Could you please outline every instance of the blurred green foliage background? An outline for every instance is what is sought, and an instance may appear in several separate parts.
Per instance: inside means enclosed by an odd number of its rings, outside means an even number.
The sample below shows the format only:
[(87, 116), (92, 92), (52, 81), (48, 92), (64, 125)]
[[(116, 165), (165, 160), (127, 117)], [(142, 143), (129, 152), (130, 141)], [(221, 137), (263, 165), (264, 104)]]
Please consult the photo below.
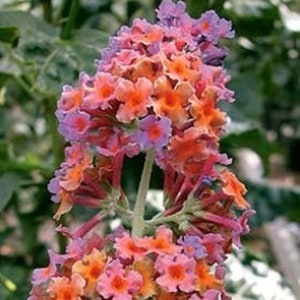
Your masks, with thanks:
[[(81, 70), (93, 74), (95, 70), (95, 60), (100, 58), (101, 51), (107, 44), (109, 36), (115, 33), (121, 25), (130, 23), (136, 16), (154, 21), (158, 0), (3, 0), (0, 5), (0, 299), (25, 299), (30, 287), (30, 273), (33, 268), (47, 264), (47, 248), (55, 245), (64, 246), (64, 240), (55, 240), (54, 223), (51, 219), (55, 208), (47, 191), (47, 183), (63, 158), (64, 144), (57, 131), (57, 124), (54, 111), (63, 84), (75, 84)], [(221, 143), (222, 150), (235, 158), (234, 166), (246, 183), (249, 191), (248, 198), (257, 212), (252, 221), (253, 231), (259, 230), (264, 223), (281, 216), (296, 222), (300, 222), (300, 191), (299, 186), (300, 154), (300, 61), (299, 57), (300, 41), (300, 1), (284, 0), (186, 0), (188, 11), (195, 18), (208, 9), (215, 9), (219, 15), (231, 20), (236, 33), (235, 39), (224, 42), (229, 50), (226, 66), (232, 77), (230, 87), (236, 91), (236, 103), (224, 107), (231, 119), (229, 128)], [(133, 174), (139, 174), (139, 164), (132, 164), (126, 185), (133, 184), (139, 179)], [(271, 259), (265, 254), (256, 249), (256, 255), (270, 263)]]

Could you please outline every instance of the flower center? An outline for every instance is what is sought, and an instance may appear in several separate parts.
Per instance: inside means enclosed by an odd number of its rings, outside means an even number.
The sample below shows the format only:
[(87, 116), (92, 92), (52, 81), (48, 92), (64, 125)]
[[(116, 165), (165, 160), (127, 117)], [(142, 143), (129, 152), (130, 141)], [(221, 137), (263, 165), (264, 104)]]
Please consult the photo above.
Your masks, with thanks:
[(107, 98), (112, 95), (114, 91), (114, 87), (109, 85), (104, 85), (100, 91), (99, 92), (99, 96), (102, 98)]
[(155, 140), (161, 137), (161, 132), (160, 128), (156, 125), (152, 125), (149, 131), (149, 137), (153, 140)]
[(100, 276), (102, 272), (102, 268), (97, 267), (99, 266), (94, 266), (90, 269), (89, 273), (92, 278), (96, 279)]
[(119, 293), (123, 293), (127, 290), (128, 286), (128, 284), (127, 282), (122, 276), (116, 275), (113, 279), (111, 283), (111, 286), (115, 291)]
[(181, 265), (175, 264), (177, 265), (173, 265), (169, 266), (168, 271), (169, 277), (174, 280), (178, 281), (183, 280), (185, 272), (183, 266)]
[(81, 117), (78, 117), (76, 120), (76, 127), (79, 132), (81, 132), (85, 130), (87, 123), (85, 119)]

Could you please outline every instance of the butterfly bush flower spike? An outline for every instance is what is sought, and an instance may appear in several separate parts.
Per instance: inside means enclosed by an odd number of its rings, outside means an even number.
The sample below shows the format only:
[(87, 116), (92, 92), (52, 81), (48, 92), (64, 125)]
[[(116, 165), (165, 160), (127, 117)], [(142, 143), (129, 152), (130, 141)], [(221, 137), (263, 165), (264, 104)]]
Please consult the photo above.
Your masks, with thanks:
[[(54, 218), (59, 222), (61, 216), (72, 212), (73, 206), (82, 207), (90, 212), (90, 218), (75, 231), (61, 225), (56, 230), (70, 240), (64, 254), (49, 250), (49, 265), (33, 271), (32, 284), (29, 300), (85, 300), (100, 299), (119, 300), (164, 299), (201, 300), (230, 299), (224, 283), (226, 258), (234, 246), (241, 247), (241, 236), (249, 232), (248, 220), (254, 213), (245, 197), (246, 187), (230, 169), (231, 158), (220, 152), (220, 140), (225, 132), (228, 118), (219, 104), (223, 101), (230, 105), (233, 101), (234, 92), (227, 87), (230, 77), (222, 64), (228, 52), (221, 45), (222, 39), (234, 37), (231, 22), (220, 17), (212, 10), (205, 12), (197, 19), (190, 17), (186, 11), (186, 3), (179, 1), (163, 0), (156, 11), (157, 21), (154, 25), (144, 19), (135, 19), (130, 26), (123, 26), (116, 35), (110, 38), (108, 45), (97, 62), (95, 74), (81, 73), (76, 86), (64, 85), (58, 101), (56, 115), (59, 122), (58, 130), (66, 141), (65, 158), (49, 183), (48, 188), (57, 207)], [(148, 219), (144, 218), (148, 208), (146, 204), (152, 169), (155, 164), (164, 177), (161, 186), (164, 196), (163, 209)], [(124, 163), (138, 155), (145, 158), (136, 198), (132, 200), (123, 188)], [(111, 219), (118, 219), (124, 226), (114, 231), (104, 230), (100, 233), (97, 225), (103, 223), (102, 230)]]

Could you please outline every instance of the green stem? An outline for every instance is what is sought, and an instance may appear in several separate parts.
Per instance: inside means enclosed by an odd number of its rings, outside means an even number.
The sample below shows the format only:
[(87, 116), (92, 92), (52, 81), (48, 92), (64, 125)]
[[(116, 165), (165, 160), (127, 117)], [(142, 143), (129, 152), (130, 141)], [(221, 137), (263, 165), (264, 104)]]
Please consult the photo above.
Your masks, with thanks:
[[(62, 234), (56, 234), (57, 242), (59, 249), (59, 253), (64, 253), (66, 251), (67, 243), (68, 245), (67, 237)], [(64, 216), (62, 216), (59, 222), (56, 222), (56, 227), (58, 226), (67, 227), (68, 223), (67, 225), (66, 217)]]
[(200, 208), (199, 203), (195, 202), (193, 197), (191, 195), (186, 201), (182, 208), (178, 211), (170, 215), (164, 216), (163, 217), (163, 213), (159, 213), (159, 214), (155, 216), (150, 220), (145, 221), (145, 226), (150, 227), (151, 227), (172, 222), (177, 224), (180, 225), (183, 221), (188, 221), (191, 216), (195, 216), (199, 217), (203, 216), (203, 211), (198, 209)]
[(72, 30), (74, 29), (75, 25), (75, 21), (79, 8), (79, 4), (80, 4), (79, 0), (74, 0), (71, 2), (71, 6), (69, 12), (68, 18), (66, 22), (65, 26), (63, 26), (63, 29), (61, 34), (61, 38), (65, 40), (67, 40), (71, 38), (72, 34)]
[(136, 202), (134, 208), (133, 214), (132, 229), (132, 236), (137, 237), (141, 237), (143, 234), (145, 224), (144, 221), (144, 214), (145, 210), (146, 198), (149, 187), (151, 175), (154, 159), (154, 149), (147, 151), (145, 161), (141, 178), (138, 190)]
[(43, 9), (43, 16), (44, 20), (50, 23), (52, 23), (52, 1), (50, 0), (44, 0), (40, 3), (42, 3)]
[(184, 208), (176, 213), (173, 214), (169, 216), (154, 218), (150, 220), (146, 221), (145, 220), (145, 225), (151, 227), (155, 226), (172, 222), (177, 223), (181, 223), (181, 221), (183, 221), (187, 219), (187, 214)]
[(115, 208), (116, 214), (117, 212), (120, 216), (125, 218), (129, 220), (132, 220), (133, 214), (133, 212), (125, 208), (120, 206), (121, 205), (117, 205)]

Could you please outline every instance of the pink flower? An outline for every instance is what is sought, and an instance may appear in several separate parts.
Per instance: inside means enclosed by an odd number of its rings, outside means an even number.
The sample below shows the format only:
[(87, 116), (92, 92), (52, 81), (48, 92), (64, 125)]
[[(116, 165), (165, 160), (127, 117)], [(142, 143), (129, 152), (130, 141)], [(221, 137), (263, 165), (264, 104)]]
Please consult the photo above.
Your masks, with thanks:
[(133, 293), (137, 292), (142, 285), (143, 281), (142, 276), (137, 272), (132, 270), (128, 271), (125, 271), (122, 264), (117, 259), (107, 265), (106, 269), (103, 274), (99, 278), (97, 287), (98, 293), (106, 299), (110, 298), (113, 300), (131, 300)]
[(78, 88), (75, 88), (75, 89), (71, 86), (67, 85), (63, 87), (63, 91), (62, 92), (61, 97), (58, 103), (58, 107), (61, 111), (66, 112), (70, 111), (79, 107), (82, 101), (82, 89)]
[(75, 143), (70, 146), (65, 148), (65, 153), (66, 161), (61, 165), (65, 167), (75, 165), (84, 160), (90, 155), (88, 150), (86, 146), (85, 146), (79, 142), (80, 143)]
[(181, 247), (173, 243), (173, 232), (165, 226), (161, 226), (157, 228), (156, 232), (155, 237), (147, 237), (142, 240), (142, 241), (141, 245), (147, 249), (147, 253), (155, 253), (160, 255), (167, 254), (174, 255), (180, 252), (181, 248)]
[(204, 245), (206, 249), (207, 255), (206, 259), (210, 262), (212, 263), (216, 262), (219, 263), (223, 261), (225, 256), (222, 244), (224, 240), (222, 236), (220, 234), (216, 234), (208, 233), (210, 234), (205, 234), (203, 238), (203, 245)]
[(91, 109), (98, 109), (96, 108), (106, 109), (110, 107), (110, 101), (115, 98), (115, 92), (117, 84), (116, 78), (109, 73), (98, 72), (95, 77), (92, 87), (86, 86), (85, 89), (86, 94), (83, 99), (83, 104)]
[(32, 278), (32, 284), (34, 285), (38, 285), (47, 281), (53, 276), (54, 276), (57, 271), (56, 263), (57, 265), (60, 261), (59, 256), (51, 250), (48, 250), (48, 253), (50, 261), (48, 266), (43, 268), (38, 268), (33, 271)]
[(125, 259), (128, 258), (134, 258), (135, 261), (144, 257), (146, 253), (146, 249), (142, 247), (141, 246), (140, 239), (135, 239), (131, 237), (130, 236), (127, 232), (124, 232), (122, 236), (123, 237), (118, 238), (118, 236), (116, 239), (115, 246), (114, 246), (117, 251), (117, 256)]
[(240, 239), (240, 236), (249, 233), (250, 229), (249, 225), (248, 224), (248, 219), (254, 215), (255, 213), (255, 211), (251, 209), (248, 209), (242, 213), (242, 215), (237, 218), (237, 221), (240, 225), (240, 230), (237, 230), (233, 232), (233, 242), (236, 246), (240, 248), (242, 247)]
[(78, 259), (82, 259), (82, 258), (84, 255), (84, 249), (87, 241), (82, 238), (74, 238), (76, 239), (72, 239), (66, 249), (67, 255), (69, 258)]
[(79, 79), (78, 87), (74, 88), (72, 86), (68, 85), (63, 86), (61, 97), (58, 102), (58, 110), (61, 112), (66, 113), (75, 109), (79, 108), (82, 102), (83, 92), (83, 86), (91, 79), (86, 73), (82, 72)]
[(149, 45), (151, 44), (160, 42), (164, 36), (162, 28), (160, 26), (151, 24), (144, 20), (136, 19), (133, 22), (133, 24), (130, 32), (130, 36), (133, 41), (137, 43), (141, 43), (145, 45)]
[(170, 292), (176, 292), (178, 289), (185, 292), (189, 292), (193, 291), (195, 287), (194, 283), (195, 279), (194, 271), (195, 269), (196, 263), (194, 259), (190, 258), (183, 254), (179, 254), (176, 256), (167, 255), (165, 256), (159, 256), (156, 261), (155, 266), (156, 270), (162, 275), (155, 280), (161, 287)]

